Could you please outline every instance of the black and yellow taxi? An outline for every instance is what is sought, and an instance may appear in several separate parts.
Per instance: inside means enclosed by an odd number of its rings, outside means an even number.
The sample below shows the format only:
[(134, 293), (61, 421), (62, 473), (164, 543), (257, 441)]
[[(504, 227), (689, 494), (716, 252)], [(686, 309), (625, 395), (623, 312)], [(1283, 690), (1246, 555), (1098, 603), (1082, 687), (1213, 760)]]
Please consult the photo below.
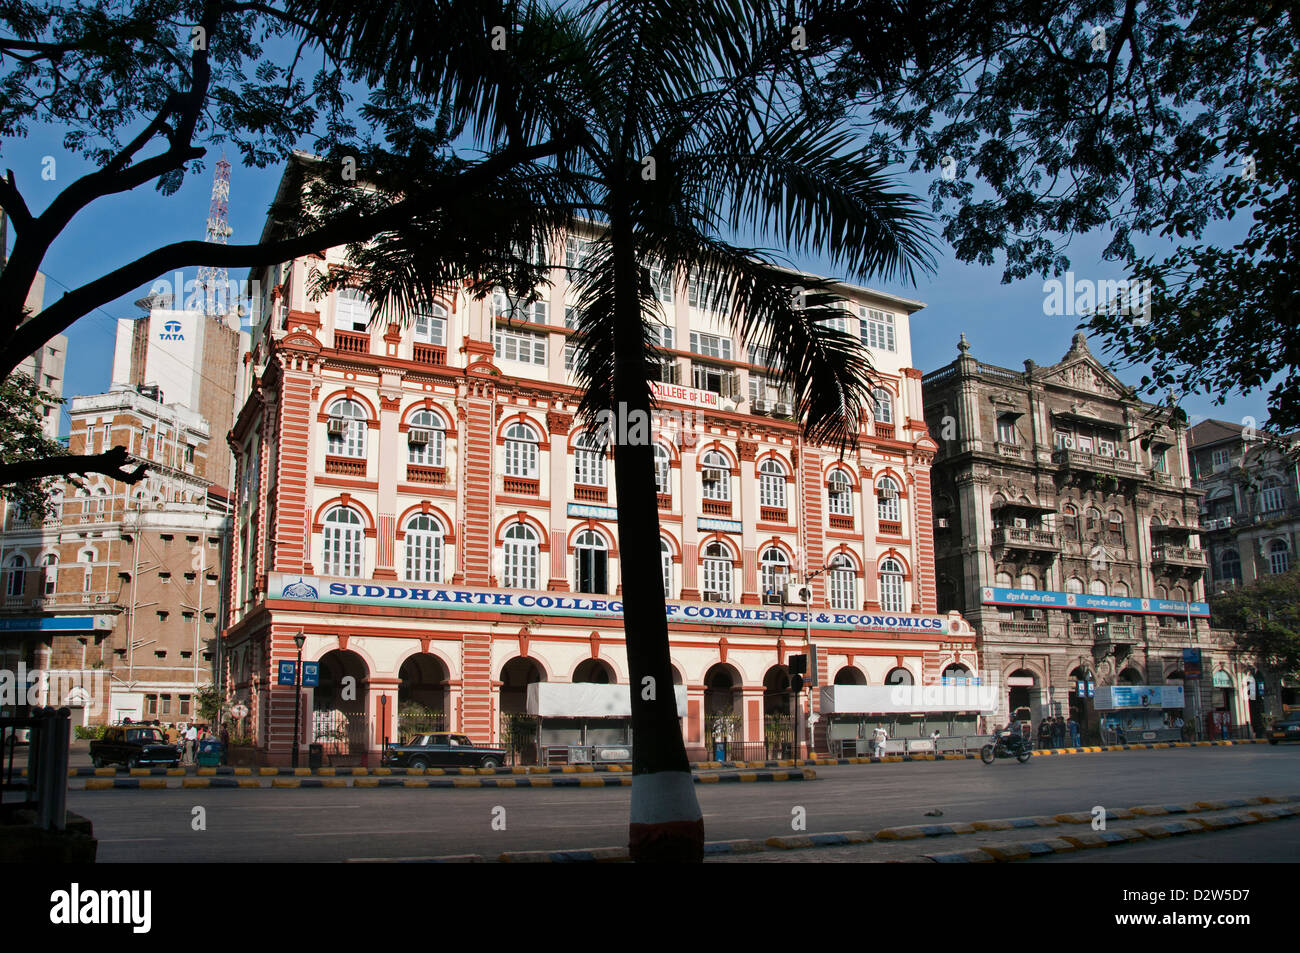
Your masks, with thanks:
[(1281, 742), (1300, 741), (1300, 712), (1289, 712), (1274, 722), (1266, 732), (1270, 744), (1277, 744)]
[(390, 746), (385, 750), (381, 760), (384, 766), (418, 769), (433, 767), (457, 767), (496, 768), (504, 763), (506, 753), (503, 749), (480, 746), (473, 743), (467, 735), (448, 732), (418, 734), (404, 743)]

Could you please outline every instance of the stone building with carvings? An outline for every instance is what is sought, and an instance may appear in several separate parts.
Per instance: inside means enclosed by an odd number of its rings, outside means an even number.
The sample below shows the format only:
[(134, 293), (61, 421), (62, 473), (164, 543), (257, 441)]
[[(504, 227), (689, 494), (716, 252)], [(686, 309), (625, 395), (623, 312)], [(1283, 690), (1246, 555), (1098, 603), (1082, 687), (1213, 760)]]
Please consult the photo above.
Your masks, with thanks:
[[(1240, 683), (1247, 671), (1228, 650), (1230, 638), (1210, 629), (1204, 596), (1205, 554), (1201, 547), (1200, 497), (1187, 469), (1187, 433), (1157, 407), (1140, 401), (1090, 352), (1083, 334), (1077, 334), (1061, 360), (1043, 367), (1028, 359), (1020, 371), (979, 362), (963, 334), (957, 360), (923, 377), (925, 419), (940, 447), (932, 470), (938, 610), (960, 610), (975, 626), (987, 671), (1002, 682), (1002, 716), (1016, 710), (1037, 724), (1044, 716), (1075, 713), (1095, 738), (1100, 724), (1176, 721), (1179, 716), (1205, 729), (1205, 715), (1223, 709), (1221, 717), (1240, 727), (1247, 717), (1239, 695), (1210, 690), (1218, 682)], [(1153, 712), (1127, 713), (1110, 686), (1186, 687), (1181, 711), (1167, 704), (1159, 721)], [(1184, 651), (1200, 649), (1202, 679), (1184, 679)], [(1179, 697), (1143, 691), (1140, 698)]]

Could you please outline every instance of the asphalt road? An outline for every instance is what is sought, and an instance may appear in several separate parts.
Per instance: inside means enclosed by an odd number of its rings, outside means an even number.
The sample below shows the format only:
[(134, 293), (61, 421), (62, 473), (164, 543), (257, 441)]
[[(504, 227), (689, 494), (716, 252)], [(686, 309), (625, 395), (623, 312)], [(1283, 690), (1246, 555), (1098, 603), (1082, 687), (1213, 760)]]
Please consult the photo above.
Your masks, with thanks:
[[(69, 808), (93, 820), (102, 862), (163, 861), (171, 862), (334, 861), (475, 853), (492, 856), (506, 850), (576, 849), (626, 844), (629, 789), (345, 789), (217, 789), (69, 792)], [(818, 781), (697, 786), (709, 840), (792, 834), (793, 811), (803, 809), (807, 833), (876, 829), (894, 825), (932, 822), (924, 812), (942, 809), (942, 822), (954, 822), (1211, 798), (1300, 793), (1300, 747), (1253, 745), (1034, 758), (1030, 763), (926, 762), (816, 768)], [(1294, 837), (1252, 844), (1255, 860), (1292, 860), (1296, 855)], [(194, 830), (195, 808), (202, 808), (203, 830)], [(1206, 835), (1205, 850), (1227, 835)]]

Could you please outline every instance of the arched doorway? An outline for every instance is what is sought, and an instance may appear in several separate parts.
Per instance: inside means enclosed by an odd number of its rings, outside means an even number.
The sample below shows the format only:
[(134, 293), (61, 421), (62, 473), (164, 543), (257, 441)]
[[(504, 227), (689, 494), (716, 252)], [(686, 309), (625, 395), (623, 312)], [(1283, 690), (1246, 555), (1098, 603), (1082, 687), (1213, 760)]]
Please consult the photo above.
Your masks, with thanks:
[(363, 756), (369, 749), (369, 703), (368, 669), (362, 657), (355, 652), (335, 649), (321, 657), (319, 667), (319, 683), (313, 690), (311, 724), (308, 733), (312, 742), (322, 744), (325, 754), (333, 758)]
[(967, 666), (959, 663), (952, 663), (945, 667), (942, 672), (943, 684), (954, 685), (968, 685), (972, 676), (971, 671)]
[(704, 681), (703, 735), (712, 757), (714, 745), (719, 742), (726, 743), (743, 742), (743, 723), (741, 711), (742, 678), (732, 666), (718, 662), (707, 670)]
[(535, 763), (537, 759), (537, 720), (527, 714), (527, 689), (530, 684), (547, 681), (546, 675), (539, 665), (531, 658), (517, 657), (507, 662), (501, 670), (499, 696), (499, 743), (509, 754), (513, 763)]
[(860, 669), (853, 665), (846, 665), (837, 671), (833, 681), (835, 685), (866, 685), (866, 678), (864, 673)]
[(1079, 665), (1069, 673), (1069, 689), (1068, 697), (1069, 715), (1078, 725), (1082, 743), (1087, 745), (1095, 735), (1094, 721), (1095, 677), (1085, 666)]
[(1117, 680), (1119, 684), (1128, 685), (1139, 685), (1143, 684), (1143, 678), (1141, 673), (1132, 667), (1123, 669), (1119, 674)]
[(611, 665), (599, 659), (587, 659), (580, 663), (573, 673), (572, 681), (576, 683), (613, 684), (617, 681)]
[(765, 746), (765, 757), (770, 758), (792, 757), (794, 737), (794, 697), (788, 668), (782, 664), (768, 668), (763, 681), (763, 738)]
[(415, 734), (448, 730), (449, 674), (443, 662), (435, 656), (428, 654), (416, 654), (405, 660), (399, 668), (398, 711), (398, 738), (404, 741)]
[(1009, 712), (1012, 718), (1022, 723), (1022, 731), (1032, 732), (1032, 726), (1040, 722), (1043, 714), (1040, 701), (1040, 687), (1037, 675), (1033, 671), (1022, 668), (1010, 672), (1007, 678)]

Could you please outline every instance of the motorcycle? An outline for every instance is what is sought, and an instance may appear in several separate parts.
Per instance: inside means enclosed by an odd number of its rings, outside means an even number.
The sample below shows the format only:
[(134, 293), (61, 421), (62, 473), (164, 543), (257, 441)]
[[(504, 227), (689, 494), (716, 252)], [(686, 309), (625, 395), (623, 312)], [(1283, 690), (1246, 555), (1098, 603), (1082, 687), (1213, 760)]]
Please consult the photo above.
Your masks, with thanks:
[(1033, 754), (1031, 745), (1021, 735), (1008, 731), (1003, 731), (994, 735), (990, 742), (982, 747), (980, 754), (982, 761), (989, 766), (998, 758), (1014, 758), (1022, 764), (1028, 761)]

